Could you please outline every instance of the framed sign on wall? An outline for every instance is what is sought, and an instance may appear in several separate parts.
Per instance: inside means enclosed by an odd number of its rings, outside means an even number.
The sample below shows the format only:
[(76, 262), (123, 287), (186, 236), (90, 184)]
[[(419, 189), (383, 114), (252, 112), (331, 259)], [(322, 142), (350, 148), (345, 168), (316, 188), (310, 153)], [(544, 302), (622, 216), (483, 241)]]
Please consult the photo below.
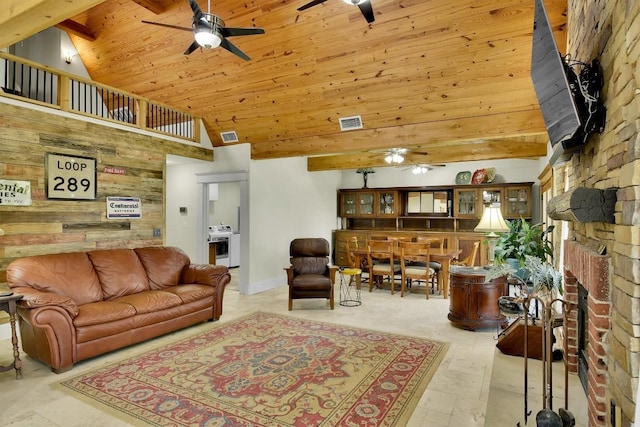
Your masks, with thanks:
[(97, 175), (96, 166), (96, 159), (92, 158), (51, 153), (47, 153), (46, 159), (47, 199), (91, 200), (96, 198), (97, 189), (96, 188)]

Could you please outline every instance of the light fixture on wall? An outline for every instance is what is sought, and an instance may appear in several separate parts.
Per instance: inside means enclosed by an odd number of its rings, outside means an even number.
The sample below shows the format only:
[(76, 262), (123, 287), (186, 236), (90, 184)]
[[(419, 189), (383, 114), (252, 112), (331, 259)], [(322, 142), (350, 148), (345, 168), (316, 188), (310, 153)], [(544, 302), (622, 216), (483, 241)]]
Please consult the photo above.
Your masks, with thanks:
[(500, 207), (493, 204), (490, 204), (485, 207), (480, 221), (473, 231), (489, 233), (486, 236), (488, 247), (488, 265), (484, 268), (488, 268), (493, 265), (495, 257), (495, 249), (497, 241), (499, 237), (495, 232), (505, 232), (509, 230), (509, 226), (505, 221), (502, 215)]
[(406, 149), (400, 148), (393, 148), (386, 152), (385, 161), (385, 162), (391, 164), (399, 164), (403, 162), (404, 160), (404, 154), (406, 153)]
[(64, 55), (64, 60), (67, 64), (71, 64), (73, 60), (73, 58), (78, 54), (73, 54), (71, 51), (67, 50)]

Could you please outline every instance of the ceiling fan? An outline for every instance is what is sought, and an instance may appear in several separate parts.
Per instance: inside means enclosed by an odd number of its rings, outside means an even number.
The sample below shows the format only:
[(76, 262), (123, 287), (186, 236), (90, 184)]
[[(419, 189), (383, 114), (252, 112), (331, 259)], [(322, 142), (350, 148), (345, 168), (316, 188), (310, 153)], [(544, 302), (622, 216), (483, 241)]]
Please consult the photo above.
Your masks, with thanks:
[(418, 174), (424, 174), (434, 169), (435, 168), (445, 167), (447, 165), (443, 164), (428, 164), (420, 163), (407, 168), (403, 169), (403, 171), (410, 170), (412, 170), (412, 173), (417, 175)]
[(191, 28), (177, 26), (142, 20), (143, 23), (156, 25), (179, 30), (192, 31), (195, 39), (183, 54), (189, 55), (199, 47), (210, 49), (220, 46), (243, 59), (247, 61), (251, 58), (226, 39), (226, 37), (260, 34), (266, 33), (263, 28), (239, 28), (225, 27), (224, 21), (219, 17), (210, 13), (210, 0), (208, 3), (208, 13), (203, 13), (195, 0), (188, 0), (191, 8), (194, 14)]
[[(350, 5), (357, 5), (361, 11), (368, 23), (374, 22), (375, 18), (370, 0), (342, 0), (346, 3)], [(327, 0), (314, 0), (296, 9), (299, 11), (301, 11), (322, 3)]]

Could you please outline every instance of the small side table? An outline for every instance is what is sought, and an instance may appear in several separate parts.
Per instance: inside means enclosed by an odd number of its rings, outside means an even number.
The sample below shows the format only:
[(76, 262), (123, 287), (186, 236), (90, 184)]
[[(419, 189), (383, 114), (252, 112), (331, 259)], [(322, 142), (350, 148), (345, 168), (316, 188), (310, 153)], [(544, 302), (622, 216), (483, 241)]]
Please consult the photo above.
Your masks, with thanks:
[(16, 379), (22, 378), (22, 364), (19, 355), (18, 341), (16, 331), (16, 316), (17, 308), (16, 301), (22, 299), (24, 295), (9, 295), (7, 296), (0, 296), (0, 309), (8, 313), (10, 318), (11, 331), (12, 335), (13, 355), (14, 359), (11, 364), (4, 366), (0, 366), (0, 372), (5, 372), (15, 368), (16, 374)]
[[(361, 306), (361, 269), (355, 268), (343, 268), (339, 270), (340, 276), (340, 305), (350, 307)], [(355, 279), (355, 289), (351, 285), (353, 281), (352, 279)]]
[(468, 330), (499, 325), (503, 327), (507, 326), (507, 320), (500, 312), (498, 305), (498, 299), (507, 294), (507, 282), (505, 277), (496, 278), (485, 284), (485, 277), (487, 270), (480, 268), (459, 267), (450, 273), (450, 307), (448, 318), (454, 326)]

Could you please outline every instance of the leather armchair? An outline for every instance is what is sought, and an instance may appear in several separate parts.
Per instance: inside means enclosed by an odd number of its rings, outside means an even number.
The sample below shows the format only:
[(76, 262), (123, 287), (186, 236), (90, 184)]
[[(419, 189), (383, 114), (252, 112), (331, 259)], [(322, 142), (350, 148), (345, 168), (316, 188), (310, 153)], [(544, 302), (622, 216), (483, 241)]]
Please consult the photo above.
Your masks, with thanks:
[(325, 298), (329, 300), (330, 308), (334, 310), (334, 290), (335, 278), (338, 266), (329, 266), (330, 247), (327, 240), (322, 238), (297, 238), (290, 243), (290, 259), (291, 265), (286, 269), (289, 289), (289, 296), (288, 309), (292, 311), (294, 299)]

